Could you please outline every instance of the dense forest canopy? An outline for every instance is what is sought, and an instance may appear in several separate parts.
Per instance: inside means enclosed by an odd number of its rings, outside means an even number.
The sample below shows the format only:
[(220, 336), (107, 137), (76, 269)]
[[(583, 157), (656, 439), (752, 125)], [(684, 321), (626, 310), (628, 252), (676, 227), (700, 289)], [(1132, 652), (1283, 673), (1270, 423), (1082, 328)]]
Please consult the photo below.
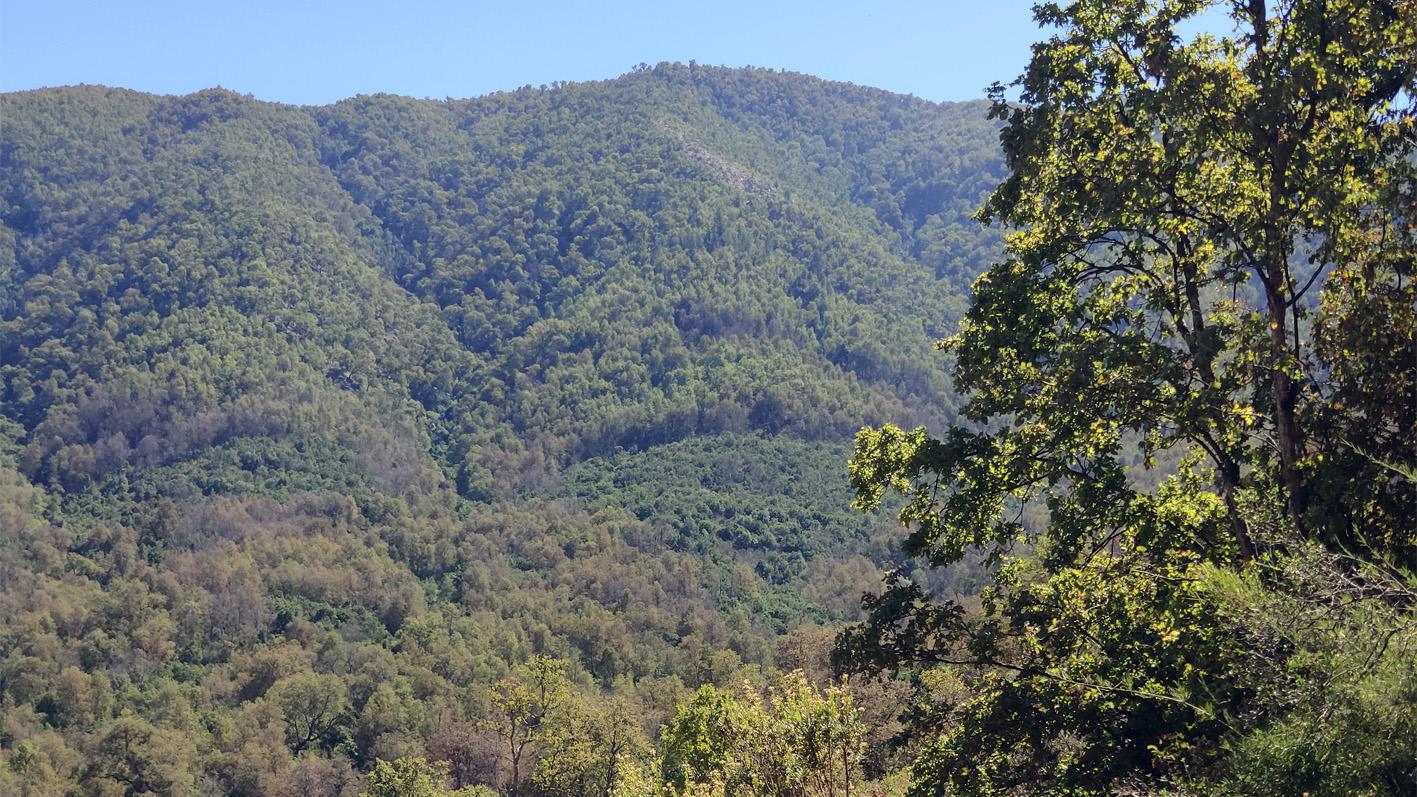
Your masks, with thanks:
[[(178, 98), (89, 86), (0, 95), (0, 794), (33, 795), (606, 795), (1407, 795), (1417, 791), (1417, 37), (1412, 0), (1082, 0), (1036, 8), (1044, 33), (1023, 76), (982, 103), (941, 104), (775, 71), (664, 64), (607, 80), (439, 102), (380, 95), (297, 109), (214, 89)], [(1226, 14), (1225, 29), (1195, 33), (1205, 11)]]
[[(969, 216), (1004, 172), (986, 102), (943, 106), (796, 74), (666, 64), (603, 83), (559, 85), (446, 103), (373, 95), (313, 109), (273, 105), (218, 89), (172, 98), (91, 86), (0, 97), (0, 574), (0, 694), (3, 791), (184, 794), (359, 793), (377, 760), (446, 762), (452, 784), (555, 791), (607, 764), (587, 759), (578, 773), (539, 773), (549, 749), (539, 712), (496, 688), (525, 680), (536, 655), (572, 698), (552, 712), (560, 726), (597, 720), (607, 699), (632, 731), (624, 759), (649, 772), (648, 745), (675, 707), (701, 685), (729, 688), (803, 666), (823, 680), (832, 627), (859, 616), (859, 599), (899, 557), (888, 518), (854, 513), (844, 468), (852, 434), (866, 421), (952, 422), (956, 403), (930, 344), (964, 313), (968, 282), (1000, 248), (1001, 236), (979, 229)], [(969, 564), (931, 581), (963, 595), (977, 591), (983, 572)], [(519, 710), (530, 734), (497, 735)], [(415, 767), (387, 777), (434, 777)]]

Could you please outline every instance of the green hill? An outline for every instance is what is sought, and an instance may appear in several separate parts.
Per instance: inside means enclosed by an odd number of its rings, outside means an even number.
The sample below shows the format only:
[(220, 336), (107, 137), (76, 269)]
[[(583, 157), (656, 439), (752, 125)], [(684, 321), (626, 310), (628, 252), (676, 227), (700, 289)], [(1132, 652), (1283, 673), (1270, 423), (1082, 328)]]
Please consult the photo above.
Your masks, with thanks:
[[(6, 722), (95, 761), (125, 716), (189, 732), (174, 741), (173, 778), (205, 778), (216, 792), (256, 794), (273, 787), (234, 762), (269, 687), (306, 670), (341, 678), (351, 701), (343, 724), (311, 744), (360, 765), (427, 747), (442, 727), (486, 712), (486, 685), (535, 652), (571, 659), (581, 679), (666, 683), (659, 705), (748, 664), (774, 665), (782, 633), (802, 623), (840, 624), (890, 558), (891, 523), (850, 512), (844, 461), (851, 433), (868, 422), (947, 423), (956, 405), (932, 341), (954, 327), (973, 279), (1000, 243), (968, 217), (1004, 171), (984, 103), (942, 105), (784, 72), (661, 65), (603, 83), (557, 85), (446, 103), (370, 95), (319, 108), (273, 105), (218, 89), (172, 98), (90, 86), (0, 96), (0, 618), (0, 710)], [(368, 717), (381, 684), (393, 686), (403, 707), (389, 728)]]

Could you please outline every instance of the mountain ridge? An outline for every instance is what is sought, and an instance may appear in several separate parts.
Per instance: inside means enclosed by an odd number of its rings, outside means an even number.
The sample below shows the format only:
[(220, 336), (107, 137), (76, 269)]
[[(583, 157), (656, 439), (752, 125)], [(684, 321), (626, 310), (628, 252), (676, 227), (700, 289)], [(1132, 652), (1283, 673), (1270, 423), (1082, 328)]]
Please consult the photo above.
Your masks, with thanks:
[[(344, 684), (353, 716), (316, 746), (355, 767), (426, 750), (449, 723), (485, 719), (491, 684), (536, 653), (560, 657), (580, 684), (642, 683), (645, 732), (651, 735), (688, 688), (783, 662), (784, 633), (821, 634), (859, 615), (858, 597), (899, 561), (892, 522), (852, 511), (844, 464), (852, 433), (886, 420), (944, 425), (958, 409), (932, 341), (952, 330), (971, 279), (998, 250), (999, 234), (981, 230), (969, 216), (1003, 168), (983, 104), (942, 105), (781, 73), (663, 65), (614, 80), (445, 102), (370, 95), (319, 107), (282, 106), (215, 89), (175, 98), (88, 87), (0, 95), (0, 573), (0, 664), (25, 678), (0, 678), (6, 715), (19, 727), (94, 757), (123, 712), (174, 729), (152, 706), (175, 689), (215, 725), (179, 726), (201, 753), (181, 771), (227, 780), (210, 761), (235, 754), (220, 722), (254, 722), (273, 683), (305, 674)], [(113, 696), (106, 707), (68, 715), (51, 708), (73, 671)], [(404, 691), (407, 721), (395, 730), (375, 723), (384, 681)], [(930, 580), (944, 593), (977, 590), (979, 573), (964, 567)]]
[[(354, 200), (353, 206), (333, 196), (334, 186), (326, 186), (337, 206), (325, 209), (325, 216), (337, 219), (339, 224), (350, 225), (370, 224), (369, 219), (364, 217), (372, 209), (384, 208), (386, 217), (378, 220), (385, 233), (392, 229), (394, 236), (403, 235), (405, 246), (427, 246), (429, 242), (425, 240), (417, 240), (419, 233), (416, 228), (411, 230), (407, 225), (407, 221), (397, 215), (397, 211), (391, 209), (387, 198), (380, 198), (369, 202), (370, 197), (358, 195), (360, 190), (369, 190), (367, 183), (361, 187), (360, 176), (347, 174), (351, 170), (346, 168), (342, 186)], [(175, 104), (179, 106), (195, 106), (184, 108), (180, 107), (174, 112), (183, 115), (179, 123), (186, 130), (195, 129), (201, 125), (221, 121), (224, 114), (233, 114), (235, 110), (223, 106), (234, 101), (240, 104), (248, 101), (231, 94), (219, 92), (215, 93), (208, 92), (175, 99)], [(431, 289), (419, 290), (417, 285), (410, 286), (409, 281), (436, 275), (389, 274), (397, 284), (401, 284), (405, 290), (421, 300), (434, 302), (447, 312), (448, 305), (465, 298), (468, 286), (446, 280)], [(394, 109), (381, 108), (382, 111), (399, 113), (416, 106), (419, 110), (419, 120), (426, 120), (429, 116), (450, 110), (452, 105), (399, 99), (394, 101)], [(475, 351), (479, 348), (490, 348), (487, 343), (494, 345), (501, 342), (496, 340), (497, 335), (496, 331), (490, 332), (491, 341), (477, 340), (477, 332), (466, 330), (468, 319), (465, 314), (464, 317), (456, 320), (462, 328), (465, 347)], [(346, 167), (350, 158), (346, 157), (342, 160), (328, 152), (321, 152), (321, 162), (327, 167)], [(252, 107), (259, 108), (263, 112), (279, 116), (287, 114), (289, 107), (270, 104), (261, 104)], [(495, 282), (484, 274), (480, 280), (483, 284), (476, 286), (473, 290), (484, 293), (480, 298), (485, 299), (487, 293), (492, 293), (497, 289), (489, 283)], [(359, 242), (367, 248), (387, 243), (378, 239), (380, 235), (377, 232), (363, 235)], [(384, 257), (382, 265), (386, 272), (391, 268), (399, 268), (390, 261), (407, 260), (408, 254), (395, 252), (395, 257)], [(557, 245), (559, 251), (548, 259), (565, 258), (570, 241), (559, 241)], [(343, 120), (335, 119), (328, 119), (323, 122), (326, 130), (338, 130)], [(249, 186), (253, 188), (267, 191), (271, 194), (278, 196), (279, 187), (268, 183), (264, 186)], [(144, 102), (155, 107), (162, 104), (154, 99), (145, 99)], [(519, 204), (511, 206), (511, 212), (515, 212), (526, 205)], [(543, 305), (542, 312), (546, 311), (546, 299), (536, 299)], [(433, 140), (430, 146), (437, 146), (438, 142), (435, 136), (428, 137)], [(877, 252), (877, 256), (885, 259), (890, 254)], [(914, 318), (925, 317), (921, 314), (910, 314)], [(528, 318), (523, 323), (523, 330), (527, 329), (526, 322), (532, 320)], [(543, 92), (528, 92), (540, 97)], [(811, 207), (799, 212), (811, 213)], [(130, 208), (127, 213), (142, 212)], [(699, 247), (695, 251), (701, 251), (709, 247)], [(573, 235), (575, 231), (568, 231), (563, 234)], [(318, 270), (321, 266), (317, 263), (312, 266)], [(294, 135), (295, 131), (287, 130), (287, 134)], [(354, 103), (364, 102), (363, 100), (348, 101)], [(381, 259), (375, 256), (367, 259), (374, 260)], [(533, 204), (538, 198), (529, 198)], [(325, 108), (337, 108), (339, 104)], [(313, 131), (298, 131), (307, 134)], [(700, 158), (691, 156), (692, 161)], [(555, 302), (557, 297), (553, 297), (550, 301)], [(711, 167), (709, 171), (714, 171), (716, 167)], [(320, 174), (321, 179), (328, 176)], [(294, 197), (286, 200), (293, 202)], [(601, 239), (594, 242), (599, 245)], [(580, 284), (573, 284), (579, 289)], [(511, 221), (505, 218), (504, 223)], [(400, 157), (397, 153), (392, 157)], [(337, 180), (342, 178), (336, 175)], [(943, 331), (937, 328), (936, 332)], [(562, 90), (575, 90), (571, 88)], [(567, 212), (563, 209), (562, 214)]]

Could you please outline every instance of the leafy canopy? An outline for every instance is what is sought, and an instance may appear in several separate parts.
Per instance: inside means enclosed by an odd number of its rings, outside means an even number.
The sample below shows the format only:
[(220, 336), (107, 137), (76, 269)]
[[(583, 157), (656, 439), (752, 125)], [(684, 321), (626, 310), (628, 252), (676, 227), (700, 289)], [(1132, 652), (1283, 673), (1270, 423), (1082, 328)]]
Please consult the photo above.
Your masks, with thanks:
[[(1245, 567), (1291, 534), (1395, 566), (1417, 564), (1417, 506), (1412, 481), (1414, 425), (1413, 170), (1417, 23), (1412, 3), (1368, 0), (1255, 2), (1085, 0), (1037, 7), (1037, 19), (1059, 31), (1036, 46), (1014, 102), (996, 85), (994, 108), (1010, 174), (981, 209), (980, 218), (1009, 228), (1006, 256), (975, 282), (973, 302), (957, 334), (945, 340), (972, 425), (951, 427), (942, 437), (887, 426), (860, 432), (851, 468), (860, 506), (874, 507), (888, 489), (906, 494), (907, 551), (939, 567), (977, 549), (1002, 567), (978, 614), (939, 600), (899, 575), (868, 605), (872, 621), (842, 638), (842, 663), (872, 669), (948, 665), (968, 672), (975, 693), (936, 727), (938, 741), (916, 762), (917, 793), (1105, 793), (1122, 783), (1159, 784), (1223, 769), (1223, 740), (1238, 731), (1232, 715), (1250, 701), (1237, 635), (1220, 620), (1214, 596), (1196, 585), (1197, 567)], [(1211, 6), (1227, 12), (1234, 32), (1183, 36), (1187, 24)]]

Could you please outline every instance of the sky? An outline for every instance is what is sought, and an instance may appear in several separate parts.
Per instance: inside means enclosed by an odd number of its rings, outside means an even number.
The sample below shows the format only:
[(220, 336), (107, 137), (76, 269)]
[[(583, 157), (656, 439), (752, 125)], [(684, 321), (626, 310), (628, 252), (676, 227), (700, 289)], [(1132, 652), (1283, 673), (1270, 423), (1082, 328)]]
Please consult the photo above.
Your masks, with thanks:
[(182, 94), (217, 85), (266, 100), (300, 104), (323, 104), (359, 94), (386, 92), (419, 97), (471, 97), (527, 85), (614, 78), (641, 63), (696, 60), (702, 64), (786, 69), (938, 100), (980, 99), (993, 81), (1008, 82), (1024, 68), (1031, 43), (1042, 35), (1031, 18), (1031, 0), (840, 1), (615, 2), (440, 0), (307, 0), (220, 2), (209, 0), (0, 0), (0, 92), (82, 83), (111, 85), (164, 94)]

